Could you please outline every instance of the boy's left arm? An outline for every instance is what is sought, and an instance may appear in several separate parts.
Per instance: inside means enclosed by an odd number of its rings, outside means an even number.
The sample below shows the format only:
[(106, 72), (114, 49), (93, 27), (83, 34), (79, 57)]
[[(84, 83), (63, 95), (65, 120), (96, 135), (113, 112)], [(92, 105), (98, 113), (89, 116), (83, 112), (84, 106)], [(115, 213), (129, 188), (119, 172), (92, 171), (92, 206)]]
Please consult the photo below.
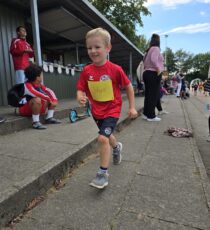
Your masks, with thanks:
[(53, 90), (52, 90), (44, 85), (42, 85), (42, 90), (46, 92), (46, 93), (50, 98), (51, 102), (50, 103), (54, 105), (57, 105), (58, 104), (58, 100)]
[(128, 114), (130, 118), (136, 118), (138, 115), (138, 113), (135, 108), (135, 100), (133, 87), (131, 83), (129, 85), (125, 87), (127, 96), (129, 103), (129, 109)]

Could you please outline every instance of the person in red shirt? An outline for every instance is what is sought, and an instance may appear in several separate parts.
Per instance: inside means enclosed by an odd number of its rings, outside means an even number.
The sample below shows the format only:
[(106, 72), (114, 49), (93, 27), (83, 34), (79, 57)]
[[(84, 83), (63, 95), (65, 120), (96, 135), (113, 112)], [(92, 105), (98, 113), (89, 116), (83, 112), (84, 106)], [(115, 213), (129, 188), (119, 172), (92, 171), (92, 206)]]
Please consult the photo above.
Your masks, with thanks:
[(46, 129), (46, 126), (42, 125), (39, 118), (41, 114), (45, 114), (47, 109), (48, 109), (46, 118), (45, 119), (45, 123), (48, 124), (58, 124), (62, 122), (58, 120), (53, 117), (54, 113), (54, 110), (58, 103), (58, 99), (56, 97), (55, 93), (44, 85), (42, 84), (43, 78), (43, 72), (42, 67), (38, 66), (34, 64), (32, 64), (26, 68), (25, 71), (26, 78), (28, 79), (26, 83), (24, 85), (24, 96), (25, 96), (20, 103), (24, 105), (20, 107), (19, 108), (19, 112), (21, 116), (32, 116), (33, 124), (33, 128), (36, 129)]
[(97, 28), (88, 32), (86, 36), (86, 43), (88, 54), (92, 62), (92, 64), (85, 66), (80, 76), (77, 86), (77, 100), (83, 107), (89, 99), (91, 105), (92, 115), (99, 129), (99, 133), (98, 140), (100, 148), (100, 167), (95, 177), (90, 184), (92, 186), (101, 189), (108, 185), (108, 172), (107, 174), (111, 154), (110, 145), (113, 149), (113, 163), (117, 165), (121, 162), (122, 143), (118, 142), (117, 141), (113, 134), (115, 127), (120, 116), (122, 104), (121, 89), (125, 87), (129, 103), (129, 109), (128, 114), (130, 118), (137, 118), (137, 112), (135, 108), (134, 95), (134, 91), (131, 83), (121, 67), (107, 60), (107, 56), (111, 49), (111, 37), (108, 31), (101, 28)]
[(10, 47), (10, 52), (12, 56), (15, 70), (16, 76), (16, 84), (23, 83), (26, 81), (25, 75), (24, 72), (25, 68), (29, 66), (30, 65), (29, 58), (35, 57), (34, 56), (34, 52), (31, 46), (26, 40), (27, 33), (25, 28), (22, 26), (20, 26), (16, 28), (17, 38), (12, 39), (12, 41)]

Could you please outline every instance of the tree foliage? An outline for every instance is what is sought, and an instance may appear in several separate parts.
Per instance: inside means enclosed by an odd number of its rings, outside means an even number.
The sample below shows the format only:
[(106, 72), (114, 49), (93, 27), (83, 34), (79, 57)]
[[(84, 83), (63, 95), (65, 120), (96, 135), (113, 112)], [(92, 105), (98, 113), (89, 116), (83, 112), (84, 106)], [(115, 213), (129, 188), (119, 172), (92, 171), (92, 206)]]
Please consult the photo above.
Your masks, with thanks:
[[(143, 26), (142, 16), (146, 16), (151, 14), (144, 4), (147, 0), (92, 0), (88, 0), (110, 21), (130, 40), (144, 53), (149, 46), (149, 42), (144, 35), (140, 36), (136, 35), (136, 30), (137, 26)], [(182, 49), (179, 50), (174, 53), (170, 48), (166, 48), (166, 51), (164, 51), (163, 56), (167, 58), (166, 62), (169, 73), (174, 73), (178, 70), (182, 70), (185, 74), (187, 79), (190, 80), (197, 78), (206, 79), (208, 74), (208, 70), (210, 63), (210, 53), (193, 55), (193, 54), (187, 52)]]
[(208, 75), (208, 71), (210, 63), (210, 53), (198, 54), (194, 55), (191, 53), (187, 52), (182, 49), (181, 49), (177, 51), (172, 55), (167, 54), (167, 64), (169, 72), (177, 72), (175, 71), (180, 70), (186, 75), (186, 79), (189, 81), (196, 78), (201, 78), (199, 79), (205, 80), (206, 79)]
[(137, 36), (136, 39), (136, 45), (144, 54), (145, 52), (149, 46), (149, 40), (146, 39), (146, 36), (142, 35), (141, 36)]
[(208, 76), (208, 72), (210, 64), (210, 53), (205, 53), (203, 54), (198, 54), (194, 56), (189, 60), (187, 61), (192, 70), (191, 73), (189, 70), (188, 75), (188, 77), (192, 79), (195, 78), (199, 78), (203, 80), (205, 80)]
[(166, 65), (168, 72), (175, 72), (176, 70), (176, 59), (174, 54), (172, 50), (173, 49), (171, 49), (167, 47), (166, 50), (167, 51), (164, 51), (163, 55), (166, 60)]
[(104, 1), (98, 0), (89, 0), (106, 18), (110, 21), (129, 39), (136, 45), (139, 44), (139, 38), (136, 34), (136, 25), (143, 26), (142, 15), (146, 16), (151, 14), (147, 8), (143, 5), (146, 1), (147, 0), (108, 0)]

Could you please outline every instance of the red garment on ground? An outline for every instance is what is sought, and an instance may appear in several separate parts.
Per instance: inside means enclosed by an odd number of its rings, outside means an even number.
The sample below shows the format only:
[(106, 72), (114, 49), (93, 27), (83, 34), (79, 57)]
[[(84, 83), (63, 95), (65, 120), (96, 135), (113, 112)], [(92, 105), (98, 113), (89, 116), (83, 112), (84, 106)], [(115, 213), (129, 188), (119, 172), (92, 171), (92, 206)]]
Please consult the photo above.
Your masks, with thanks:
[(23, 51), (30, 48), (32, 49), (31, 45), (28, 43), (27, 43), (25, 39), (15, 38), (14, 38), (11, 43), (10, 48), (10, 52), (12, 56), (15, 70), (23, 70), (27, 67), (29, 66), (30, 62), (29, 63), (29, 58), (34, 57), (34, 53), (28, 53)]
[[(122, 104), (121, 89), (129, 85), (130, 81), (124, 72), (121, 67), (109, 61), (108, 61), (102, 66), (96, 66), (92, 64), (85, 66), (83, 70), (80, 75), (80, 78), (77, 84), (77, 90), (79, 90), (85, 92), (90, 101), (92, 109), (92, 115), (97, 119), (103, 119), (107, 117), (114, 117), (119, 118), (120, 116)], [(88, 88), (88, 81), (94, 81), (107, 80), (109, 79), (112, 81), (114, 97), (114, 100), (105, 102), (100, 102), (93, 100), (93, 99), (90, 92)]]

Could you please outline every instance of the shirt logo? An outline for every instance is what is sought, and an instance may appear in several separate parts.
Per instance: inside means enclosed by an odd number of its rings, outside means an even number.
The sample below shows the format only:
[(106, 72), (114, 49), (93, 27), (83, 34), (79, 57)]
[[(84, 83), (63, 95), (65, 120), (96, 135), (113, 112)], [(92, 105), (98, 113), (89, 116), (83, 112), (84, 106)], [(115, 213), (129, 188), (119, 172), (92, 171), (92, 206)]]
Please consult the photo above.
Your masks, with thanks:
[(102, 75), (100, 78), (101, 82), (102, 81), (110, 80), (110, 76), (106, 75)]
[(89, 76), (89, 80), (92, 81), (90, 80), (94, 80), (93, 76)]
[(110, 135), (112, 131), (113, 130), (109, 127), (107, 127), (107, 129), (106, 127), (104, 131), (106, 135)]

